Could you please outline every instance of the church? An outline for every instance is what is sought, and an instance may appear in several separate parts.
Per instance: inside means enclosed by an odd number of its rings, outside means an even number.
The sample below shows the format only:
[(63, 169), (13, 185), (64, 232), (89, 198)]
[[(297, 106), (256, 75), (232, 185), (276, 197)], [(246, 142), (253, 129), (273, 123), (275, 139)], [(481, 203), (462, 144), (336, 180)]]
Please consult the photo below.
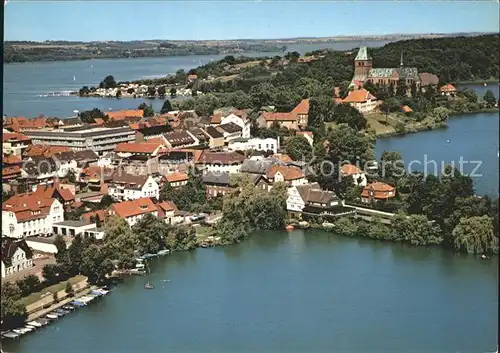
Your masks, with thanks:
[(409, 88), (415, 83), (419, 88), (421, 83), (419, 78), (418, 69), (413, 67), (404, 67), (403, 60), (403, 56), (401, 55), (400, 68), (372, 68), (372, 59), (368, 53), (367, 47), (360, 47), (360, 48), (354, 60), (355, 73), (353, 78), (349, 87), (354, 87), (358, 88), (363, 86), (364, 82), (370, 82), (375, 85), (393, 85), (395, 89), (400, 82), (404, 82)]

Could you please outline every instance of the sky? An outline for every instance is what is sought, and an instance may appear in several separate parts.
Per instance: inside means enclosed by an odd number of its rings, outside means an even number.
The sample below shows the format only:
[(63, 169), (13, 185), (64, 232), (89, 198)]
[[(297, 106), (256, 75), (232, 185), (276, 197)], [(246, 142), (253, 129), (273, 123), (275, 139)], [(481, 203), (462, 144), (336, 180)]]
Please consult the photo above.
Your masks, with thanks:
[(473, 1), (430, 1), (426, 2), (408, 1), (298, 1), (268, 0), (246, 1), (229, 0), (223, 1), (145, 1), (141, 0), (131, 1), (23, 1), (9, 0), (4, 7), (4, 40), (74, 40), (78, 41), (168, 39), (172, 40), (241, 39), (252, 39), (365, 35), (408, 33), (499, 32), (499, 3), (494, 0)]

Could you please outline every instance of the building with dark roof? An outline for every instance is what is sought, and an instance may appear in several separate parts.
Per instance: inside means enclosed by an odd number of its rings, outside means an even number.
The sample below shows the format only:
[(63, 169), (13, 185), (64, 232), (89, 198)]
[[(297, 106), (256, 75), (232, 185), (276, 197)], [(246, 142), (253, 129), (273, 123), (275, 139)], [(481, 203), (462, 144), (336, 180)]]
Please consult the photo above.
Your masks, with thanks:
[(1, 268), (1, 273), (2, 279), (17, 272), (33, 267), (32, 256), (33, 258), (33, 253), (26, 243), (24, 239), (21, 240), (10, 238), (3, 236), (2, 239)]

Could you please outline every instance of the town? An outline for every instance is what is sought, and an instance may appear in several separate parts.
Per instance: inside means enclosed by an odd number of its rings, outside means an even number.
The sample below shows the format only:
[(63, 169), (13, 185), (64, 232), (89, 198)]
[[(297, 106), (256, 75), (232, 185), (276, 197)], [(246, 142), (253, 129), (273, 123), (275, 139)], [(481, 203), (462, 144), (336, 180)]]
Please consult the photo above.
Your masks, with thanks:
[[(94, 109), (68, 118), (38, 117), (3, 117), (2, 279), (15, 284), (22, 293), (24, 309), (12, 307), (6, 319), (12, 326), (52, 314), (69, 303), (75, 294), (86, 295), (115, 275), (144, 273), (147, 258), (170, 252), (239, 242), (255, 229), (287, 229), (317, 227), (350, 236), (362, 233), (368, 237), (405, 242), (415, 245), (441, 244), (449, 234), (462, 234), (469, 227), (458, 218), (451, 224), (443, 222), (447, 215), (426, 214), (423, 200), (417, 207), (413, 196), (418, 188), (424, 189), (427, 185), (414, 181), (410, 173), (397, 176), (391, 163), (402, 158), (395, 152), (383, 153), (381, 161), (373, 161), (373, 145), (375, 137), (387, 133), (389, 114), (401, 133), (414, 112), (404, 101), (418, 96), (433, 102), (434, 122), (414, 123), (427, 130), (433, 123), (445, 124), (452, 110), (448, 108), (462, 102), (478, 104), (478, 99), (433, 75), (405, 65), (402, 54), (399, 68), (375, 68), (367, 47), (360, 47), (354, 59), (354, 75), (347, 88), (331, 87), (332, 94), (326, 103), (314, 97), (304, 98), (289, 111), (277, 111), (273, 106), (263, 106), (257, 111), (250, 107), (218, 107), (207, 114), (200, 114), (195, 109), (175, 110), (167, 99), (160, 113), (144, 104), (137, 109), (104, 112)], [(455, 250), (485, 255), (499, 251), (497, 241), (489, 238), (473, 249), (468, 248), (467, 240), (452, 241)], [(466, 176), (460, 176), (460, 182), (452, 187), (478, 203), (487, 202), (475, 196)], [(490, 94), (479, 101), (483, 110), (498, 107), (498, 99)], [(147, 86), (123, 86), (124, 94), (147, 94)], [(117, 96), (117, 88), (99, 88), (95, 95)], [(326, 176), (318, 173), (321, 162), (331, 162), (331, 173)], [(332, 124), (324, 118), (332, 112), (343, 117)], [(475, 221), (494, 230), (489, 218)], [(297, 64), (307, 65), (314, 60), (297, 60)], [(385, 100), (377, 98), (375, 91), (384, 93)], [(11, 337), (24, 333), (18, 328)], [(103, 288), (95, 296), (103, 295), (107, 289)]]

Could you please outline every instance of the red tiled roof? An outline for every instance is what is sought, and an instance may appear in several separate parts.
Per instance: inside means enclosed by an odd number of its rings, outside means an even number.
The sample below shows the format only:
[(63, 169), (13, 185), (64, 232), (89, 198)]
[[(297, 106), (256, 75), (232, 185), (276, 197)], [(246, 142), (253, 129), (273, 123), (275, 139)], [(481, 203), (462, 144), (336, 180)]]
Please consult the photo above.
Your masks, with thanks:
[(410, 113), (414, 111), (407, 105), (405, 105), (401, 107), (402, 112), (406, 113)]
[(91, 222), (91, 218), (94, 217), (98, 218), (101, 222), (104, 222), (107, 218), (109, 215), (109, 214), (108, 210), (96, 210), (98, 211), (89, 212), (82, 214), (82, 221), (88, 224), (92, 223)]
[(30, 141), (31, 139), (31, 138), (25, 135), (18, 133), (3, 133), (3, 142), (6, 142), (10, 140), (25, 141)]
[(274, 178), (277, 173), (279, 172), (283, 176), (286, 181), (291, 180), (299, 179), (305, 177), (303, 172), (299, 168), (291, 166), (274, 165), (269, 168), (267, 175), (268, 178)]
[(285, 154), (275, 154), (271, 156), (271, 158), (275, 158), (280, 160), (281, 161), (285, 163), (289, 163), (293, 162), (293, 161), (289, 155)]
[(149, 140), (148, 142), (138, 143), (120, 143), (116, 146), (114, 151), (116, 152), (135, 153), (147, 153), (151, 154), (155, 152), (162, 144), (158, 143), (149, 143)]
[(150, 198), (140, 198), (138, 199), (112, 204), (111, 208), (118, 216), (122, 218), (126, 218), (152, 212), (157, 211), (157, 207)]
[(361, 103), (365, 102), (369, 99), (374, 100), (377, 98), (370, 93), (370, 92), (363, 88), (363, 89), (354, 90), (349, 92), (348, 96), (342, 101), (345, 103)]
[(20, 176), (21, 174), (21, 167), (17, 165), (13, 166), (3, 166), (2, 169), (2, 178), (3, 180), (15, 178)]
[(166, 145), (166, 141), (164, 137), (157, 137), (155, 138), (151, 138), (146, 140), (145, 143), (153, 143), (155, 144)]
[(26, 193), (22, 194), (16, 194), (2, 204), (2, 210), (5, 211), (14, 212), (17, 220), (20, 221), (42, 218), (46, 217), (50, 210), (51, 205), (56, 200), (53, 198), (46, 198), (41, 195), (36, 195), (33, 193)]
[(165, 179), (166, 178), (168, 182), (176, 182), (188, 180), (188, 178), (189, 178), (187, 174), (182, 172), (176, 172), (172, 173), (165, 175)]
[(123, 120), (127, 118), (136, 117), (142, 118), (144, 115), (144, 111), (140, 109), (136, 109), (138, 110), (124, 110), (113, 112), (107, 112), (106, 114), (110, 119), (111, 120)]
[(297, 114), (308, 114), (309, 110), (309, 99), (303, 99), (292, 111), (292, 113)]
[(362, 173), (361, 172), (361, 171), (357, 166), (350, 164), (346, 164), (342, 166), (341, 170), (341, 174), (344, 176), (349, 176)]
[(215, 114), (212, 116), (211, 123), (212, 124), (220, 124), (221, 122), (222, 117), (221, 114)]
[(14, 155), (10, 154), (11, 155), (3, 155), (2, 161), (4, 165), (18, 164), (22, 163), (22, 160), (18, 157)]
[(422, 86), (433, 85), (438, 85), (439, 81), (439, 77), (433, 74), (429, 73), (422, 72), (424, 73), (419, 73), (419, 76), (421, 83)]
[(170, 212), (173, 211), (175, 216), (179, 214), (179, 211), (176, 205), (171, 201), (164, 201), (162, 202), (157, 204), (158, 216), (163, 218), (164, 217), (166, 212)]
[[(375, 182), (364, 187), (361, 196), (366, 198), (372, 196), (370, 192), (373, 192), (373, 198), (378, 199), (386, 199), (391, 198), (395, 196), (395, 188), (385, 183), (381, 182)], [(387, 194), (392, 191), (392, 195)]]
[(311, 136), (309, 137), (313, 138), (313, 132), (309, 131), (300, 131), (296, 132), (296, 135), (302, 136), (304, 135)]
[(56, 192), (57, 191), (63, 199), (65, 201), (70, 201), (75, 199), (75, 197), (72, 192), (68, 189), (65, 189), (58, 186), (60, 185), (55, 184), (50, 186), (46, 185), (38, 185), (34, 193), (35, 195), (46, 198), (52, 198), (55, 196)]
[(51, 157), (55, 154), (62, 152), (68, 152), (72, 150), (68, 147), (62, 146), (42, 145), (38, 144), (33, 144), (35, 145), (30, 145), (24, 153), (25, 158), (26, 157), (39, 156)]
[(456, 90), (456, 89), (453, 85), (449, 84), (446, 85), (441, 87), (440, 90), (442, 92), (455, 92)]
[(195, 74), (190, 74), (192, 75), (188, 75), (187, 78), (189, 80), (195, 80), (199, 77)]
[(275, 112), (264, 112), (262, 115), (265, 120), (268, 121), (294, 121), (298, 120), (296, 115), (291, 113)]

